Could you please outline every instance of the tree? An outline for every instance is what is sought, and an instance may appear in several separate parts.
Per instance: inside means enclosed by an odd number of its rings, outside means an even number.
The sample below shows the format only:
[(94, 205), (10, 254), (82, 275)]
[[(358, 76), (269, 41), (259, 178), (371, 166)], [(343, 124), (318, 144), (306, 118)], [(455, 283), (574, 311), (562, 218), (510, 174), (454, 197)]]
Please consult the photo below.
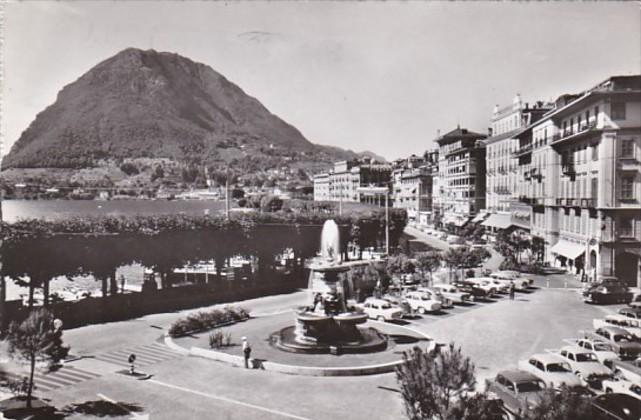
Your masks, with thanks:
[(465, 411), (465, 403), (469, 399), (468, 395), (473, 391), (476, 383), (474, 375), (474, 366), (468, 357), (463, 356), (460, 348), (455, 348), (454, 344), (450, 344), (447, 349), (436, 352), (425, 352), (418, 347), (403, 353), (403, 364), (396, 368), (396, 376), (400, 387), (406, 413), (409, 420), (450, 420), (461, 419), (460, 414)]
[(414, 263), (409, 257), (404, 254), (399, 254), (388, 257), (386, 264), (386, 270), (389, 275), (394, 279), (398, 279), (398, 275), (403, 274), (409, 274), (415, 272), (415, 267)]
[(276, 196), (268, 194), (261, 198), (260, 203), (260, 207), (261, 211), (268, 212), (275, 212), (281, 210), (283, 204), (283, 200)]
[(69, 353), (69, 346), (63, 346), (61, 326), (56, 325), (53, 314), (46, 309), (42, 308), (31, 312), (27, 318), (20, 324), (14, 323), (11, 324), (8, 337), (9, 345), (9, 350), (12, 355), (17, 355), (29, 362), (30, 368), (27, 396), (27, 407), (31, 408), (31, 403), (33, 388), (33, 384), (36, 362), (47, 362), (50, 370)]
[(538, 236), (533, 236), (531, 242), (531, 251), (534, 256), (536, 261), (543, 261), (544, 257), (544, 254), (545, 242), (543, 238)]
[(415, 259), (416, 261), (416, 267), (421, 274), (422, 279), (425, 279), (425, 274), (428, 273), (429, 275), (429, 284), (433, 283), (432, 273), (439, 268), (443, 259), (441, 254), (435, 251), (426, 252), (417, 254)]
[(563, 385), (560, 392), (552, 389), (547, 389), (537, 406), (528, 410), (521, 416), (522, 420), (568, 420), (581, 419), (604, 420), (604, 417), (594, 412), (591, 407), (590, 398), (575, 392)]
[(164, 178), (164, 170), (162, 166), (160, 165), (156, 165), (151, 175), (151, 179), (150, 177), (151, 182), (155, 181), (156, 179), (160, 179)]
[(444, 253), (443, 258), (449, 271), (449, 278), (451, 282), (451, 275), (453, 271), (460, 267), (463, 261), (462, 258), (463, 256), (461, 252), (458, 248), (450, 248)]

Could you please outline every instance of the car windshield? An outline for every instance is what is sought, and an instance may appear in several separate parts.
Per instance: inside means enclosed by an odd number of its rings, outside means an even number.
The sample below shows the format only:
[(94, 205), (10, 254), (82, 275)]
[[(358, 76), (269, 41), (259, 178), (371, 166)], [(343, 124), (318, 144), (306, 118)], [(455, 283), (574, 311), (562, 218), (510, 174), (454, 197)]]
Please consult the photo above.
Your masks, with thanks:
[(611, 346), (605, 343), (594, 343), (594, 350), (599, 351), (612, 351), (612, 350)]
[(564, 363), (552, 363), (547, 365), (547, 371), (550, 372), (569, 372), (571, 371), (570, 366)]
[(634, 341), (632, 337), (630, 335), (626, 334), (616, 334), (613, 336), (613, 340), (616, 342), (630, 342)]
[(519, 393), (528, 392), (534, 392), (542, 390), (544, 387), (540, 381), (527, 381), (529, 382), (525, 382), (519, 383), (517, 385), (517, 389)]
[(576, 355), (575, 353), (576, 361), (579, 362), (588, 362), (597, 361), (597, 360), (596, 356), (592, 353), (577, 353)]

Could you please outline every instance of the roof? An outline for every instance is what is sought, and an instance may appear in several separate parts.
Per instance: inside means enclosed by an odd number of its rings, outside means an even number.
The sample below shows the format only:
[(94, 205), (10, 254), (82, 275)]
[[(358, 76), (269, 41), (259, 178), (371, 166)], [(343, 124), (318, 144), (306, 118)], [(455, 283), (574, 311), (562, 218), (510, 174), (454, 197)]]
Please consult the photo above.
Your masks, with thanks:
[(611, 332), (611, 333), (628, 335), (629, 333), (628, 331), (623, 328), (617, 326), (609, 325), (605, 325), (601, 327), (600, 326), (599, 330), (603, 330)]
[(511, 381), (516, 383), (521, 382), (535, 380), (539, 380), (536, 376), (528, 372), (523, 371), (519, 370), (505, 370), (498, 372), (498, 375), (501, 375), (507, 379)]
[(579, 347), (579, 346), (575, 344), (576, 345), (570, 345), (564, 346), (559, 350), (563, 350), (568, 351), (574, 353), (591, 353), (590, 351), (585, 349), (586, 348)]
[(538, 360), (544, 363), (558, 363), (559, 361), (558, 355), (550, 353), (539, 353), (537, 354), (531, 355), (529, 359), (533, 358)]
[(641, 314), (641, 308), (635, 307), (624, 307), (619, 310), (619, 313), (623, 314), (624, 313), (628, 313)]
[(436, 141), (439, 145), (441, 141), (449, 140), (464, 139), (483, 139), (487, 137), (487, 135), (470, 131), (465, 128), (461, 128), (458, 126), (457, 128), (439, 137)]
[(487, 138), (487, 139), (483, 140), (484, 144), (488, 145), (499, 141), (511, 138), (513, 138), (517, 135), (526, 130), (526, 128), (525, 127), (521, 127), (516, 129), (505, 133)]

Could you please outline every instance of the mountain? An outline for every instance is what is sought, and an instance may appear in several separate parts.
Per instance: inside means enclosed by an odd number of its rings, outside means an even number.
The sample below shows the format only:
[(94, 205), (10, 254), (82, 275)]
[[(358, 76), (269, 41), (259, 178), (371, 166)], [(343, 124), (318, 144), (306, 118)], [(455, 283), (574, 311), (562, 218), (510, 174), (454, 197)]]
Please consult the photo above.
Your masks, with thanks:
[(386, 163), (387, 161), (384, 157), (373, 152), (369, 151), (358, 152), (358, 156), (362, 158), (365, 157), (371, 158), (371, 159), (382, 163)]
[(106, 161), (120, 162), (135, 159), (166, 159), (186, 165), (230, 167), (241, 172), (277, 167), (284, 163), (310, 169), (335, 160), (355, 157), (355, 153), (337, 148), (315, 145), (305, 138), (299, 130), (271, 113), (256, 99), (246, 94), (242, 89), (208, 66), (173, 53), (129, 48), (100, 63), (60, 91), (55, 102), (40, 113), (22, 134), (2, 161), (2, 168), (68, 168), (77, 169), (99, 166)]

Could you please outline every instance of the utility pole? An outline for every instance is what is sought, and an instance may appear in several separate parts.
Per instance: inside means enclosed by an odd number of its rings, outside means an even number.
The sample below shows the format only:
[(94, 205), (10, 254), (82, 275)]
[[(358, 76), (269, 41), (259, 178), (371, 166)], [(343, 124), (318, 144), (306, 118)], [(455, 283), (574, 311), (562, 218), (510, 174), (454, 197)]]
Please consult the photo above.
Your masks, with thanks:
[(226, 185), (225, 190), (226, 188), (225, 201), (225, 206), (226, 218), (229, 219), (230, 215), (230, 207), (229, 186), (229, 168), (227, 165), (226, 174)]
[(385, 209), (386, 235), (386, 255), (389, 256), (389, 204), (388, 200), (389, 196), (389, 191), (385, 191)]

